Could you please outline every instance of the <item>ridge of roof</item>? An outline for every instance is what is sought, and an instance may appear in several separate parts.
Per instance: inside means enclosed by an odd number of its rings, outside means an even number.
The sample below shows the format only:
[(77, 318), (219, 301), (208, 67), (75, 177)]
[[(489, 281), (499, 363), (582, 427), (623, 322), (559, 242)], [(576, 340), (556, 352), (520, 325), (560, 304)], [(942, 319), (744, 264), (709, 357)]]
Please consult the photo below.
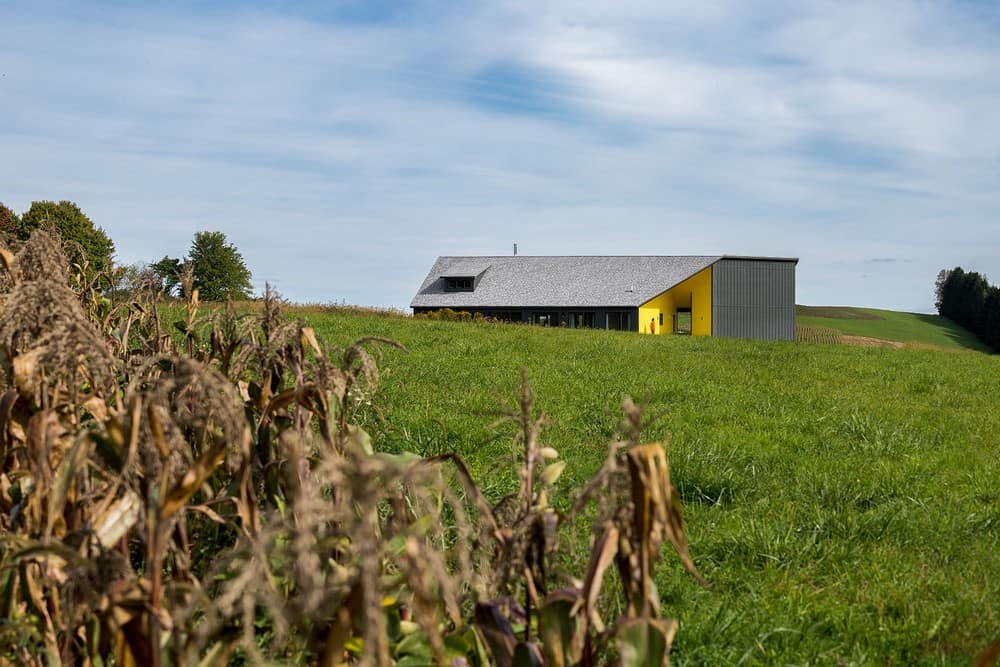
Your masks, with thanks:
[(724, 255), (720, 258), (723, 259), (757, 261), (769, 261), (792, 262), (797, 263), (800, 259), (797, 257), (763, 256), (755, 255)]
[(557, 259), (562, 258), (689, 258), (716, 257), (721, 259), (798, 262), (800, 258), (779, 256), (714, 254), (704, 255), (691, 254), (675, 255), (664, 255), (660, 254), (642, 255), (629, 254), (625, 255), (618, 254), (590, 255), (585, 254), (569, 255), (520, 255), (440, 255), (437, 259), (509, 259), (532, 258), (542, 259), (549, 258)]

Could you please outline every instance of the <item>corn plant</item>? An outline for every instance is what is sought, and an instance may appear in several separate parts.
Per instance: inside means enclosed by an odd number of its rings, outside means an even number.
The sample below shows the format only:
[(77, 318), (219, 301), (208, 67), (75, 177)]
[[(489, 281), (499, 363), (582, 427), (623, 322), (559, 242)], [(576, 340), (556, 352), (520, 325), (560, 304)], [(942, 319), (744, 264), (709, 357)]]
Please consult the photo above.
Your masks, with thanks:
[[(514, 425), (520, 480), (519, 491), (491, 507), (460, 457), (381, 454), (361, 425), (378, 389), (380, 351), (394, 341), (366, 337), (341, 350), (325, 345), (312, 330), (284, 318), (281, 298), (268, 290), (257, 313), (240, 314), (230, 307), (205, 311), (193, 286), (186, 287), (182, 319), (166, 324), (154, 291), (113, 299), (73, 277), (57, 237), (39, 231), (16, 252), (0, 248), (0, 592), (0, 664), (158, 665), (291, 664), (591, 665), (615, 655), (626, 665), (665, 664), (677, 623), (662, 618), (652, 571), (666, 541), (699, 580), (687, 546), (664, 445), (639, 443), (644, 410), (626, 399), (623, 436), (611, 443), (605, 465), (562, 512), (551, 502), (566, 462), (543, 442), (546, 415), (536, 415), (526, 374), (516, 404), (500, 421)], [(559, 532), (593, 503), (597, 505), (593, 545), (586, 570), (574, 575), (553, 566), (561, 551)], [(626, 612), (606, 623), (606, 573), (614, 564)]]
[[(533, 415), (533, 398), (524, 373), (518, 405), (504, 416), (517, 426), (516, 442), (522, 446), (519, 494), (502, 500), (495, 510), (497, 542), (497, 599), (477, 604), (474, 621), (488, 643), (493, 660), (497, 665), (591, 665), (610, 652), (612, 639), (623, 665), (664, 664), (677, 627), (676, 620), (659, 619), (660, 603), (651, 572), (665, 542), (669, 542), (689, 572), (704, 584), (689, 554), (677, 494), (670, 481), (665, 445), (658, 443), (640, 444), (639, 440), (644, 424), (643, 407), (625, 398), (622, 437), (612, 442), (604, 465), (579, 493), (567, 514), (556, 511), (549, 502), (553, 486), (565, 467), (557, 452), (540, 441), (546, 414)], [(558, 588), (553, 586), (551, 561), (558, 551), (558, 531), (563, 524), (574, 519), (593, 501), (598, 507), (589, 562), (581, 577), (571, 577)], [(626, 601), (626, 612), (609, 627), (600, 615), (599, 602), (607, 569), (615, 564)]]

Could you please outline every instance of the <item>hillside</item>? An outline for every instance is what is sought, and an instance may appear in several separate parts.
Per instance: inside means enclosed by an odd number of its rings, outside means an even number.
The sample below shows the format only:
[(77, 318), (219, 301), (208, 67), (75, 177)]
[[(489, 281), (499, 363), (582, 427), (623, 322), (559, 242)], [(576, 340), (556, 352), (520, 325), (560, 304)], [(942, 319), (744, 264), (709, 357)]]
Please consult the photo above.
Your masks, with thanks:
[(806, 327), (805, 335), (800, 334), (800, 338), (822, 342), (814, 336), (823, 334), (822, 329), (834, 329), (844, 335), (908, 344), (912, 346), (927, 346), (949, 350), (965, 350), (988, 351), (986, 347), (971, 333), (942, 316), (864, 308), (828, 306), (801, 306), (797, 307), (796, 323), (799, 328)]
[[(649, 398), (649, 413), (661, 416), (644, 434), (650, 441), (670, 438), (673, 479), (684, 501), (693, 558), (712, 586), (703, 590), (672, 560), (659, 572), (665, 613), (681, 620), (672, 664), (967, 664), (1000, 628), (1000, 495), (1000, 411), (995, 410), (1000, 364), (998, 356), (945, 354), (925, 349), (894, 350), (682, 337), (652, 337), (616, 332), (545, 329), (522, 326), (428, 321), (311, 310), (298, 313), (326, 340), (343, 344), (365, 335), (385, 336), (403, 343), (409, 351), (386, 350), (381, 364), (384, 376), (368, 426), (378, 449), (426, 454), (455, 451), (464, 456), (494, 502), (515, 488), (510, 433), (490, 427), (500, 403), (511, 403), (522, 366), (528, 368), (539, 406), (552, 416), (544, 439), (570, 461), (561, 481), (561, 505), (599, 465), (618, 422), (622, 395)], [(860, 332), (885, 336), (895, 319), (884, 317)], [(579, 554), (586, 554), (587, 525), (578, 527)]]

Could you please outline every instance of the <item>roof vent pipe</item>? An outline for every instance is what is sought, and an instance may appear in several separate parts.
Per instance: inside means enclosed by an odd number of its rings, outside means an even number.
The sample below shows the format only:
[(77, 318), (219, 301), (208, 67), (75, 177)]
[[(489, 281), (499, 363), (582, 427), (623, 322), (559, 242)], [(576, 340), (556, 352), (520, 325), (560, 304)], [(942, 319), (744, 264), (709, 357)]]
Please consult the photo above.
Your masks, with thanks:
[(517, 254), (517, 245), (516, 241), (513, 245), (513, 254), (516, 258)]

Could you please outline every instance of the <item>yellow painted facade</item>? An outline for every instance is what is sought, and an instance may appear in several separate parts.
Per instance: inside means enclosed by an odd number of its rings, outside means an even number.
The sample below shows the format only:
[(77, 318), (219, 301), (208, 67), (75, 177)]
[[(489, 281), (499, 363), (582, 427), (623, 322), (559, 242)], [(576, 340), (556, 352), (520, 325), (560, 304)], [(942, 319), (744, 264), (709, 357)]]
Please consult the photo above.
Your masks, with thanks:
[[(710, 266), (667, 291), (639, 306), (639, 332), (647, 334), (651, 333), (651, 325), (655, 325), (653, 330), (654, 334), (673, 333), (674, 318), (678, 308), (691, 308), (691, 335), (711, 335), (712, 331), (711, 315), (712, 311), (711, 295), (712, 291), (712, 270)], [(662, 314), (662, 327), (660, 317)]]

